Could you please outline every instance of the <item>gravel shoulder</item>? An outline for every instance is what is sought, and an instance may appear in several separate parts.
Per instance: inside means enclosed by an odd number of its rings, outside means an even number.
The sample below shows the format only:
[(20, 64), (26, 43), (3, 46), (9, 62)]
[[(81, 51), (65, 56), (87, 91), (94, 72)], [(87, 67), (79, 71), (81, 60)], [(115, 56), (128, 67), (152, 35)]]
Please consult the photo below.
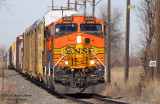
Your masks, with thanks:
[[(4, 83), (5, 90), (3, 96), (2, 94), (3, 99), (2, 104), (71, 104), (64, 99), (59, 99), (49, 93), (45, 90), (39, 87), (27, 80), (21, 76), (16, 72), (13, 70), (11, 70), (5, 69), (5, 74), (7, 77), (5, 79), (5, 85)], [(7, 91), (10, 90), (12, 91)], [(2, 85), (1, 86), (2, 88)]]

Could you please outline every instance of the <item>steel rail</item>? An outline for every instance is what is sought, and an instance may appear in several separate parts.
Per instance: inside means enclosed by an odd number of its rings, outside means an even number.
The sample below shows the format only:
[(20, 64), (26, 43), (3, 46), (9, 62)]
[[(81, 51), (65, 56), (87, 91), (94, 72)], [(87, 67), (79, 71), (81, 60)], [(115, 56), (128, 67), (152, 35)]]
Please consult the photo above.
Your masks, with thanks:
[(100, 100), (98, 101), (105, 102), (111, 104), (129, 104), (127, 103), (121, 102), (113, 100), (110, 99), (112, 98), (108, 98), (108, 97), (96, 94), (93, 94), (93, 99)]

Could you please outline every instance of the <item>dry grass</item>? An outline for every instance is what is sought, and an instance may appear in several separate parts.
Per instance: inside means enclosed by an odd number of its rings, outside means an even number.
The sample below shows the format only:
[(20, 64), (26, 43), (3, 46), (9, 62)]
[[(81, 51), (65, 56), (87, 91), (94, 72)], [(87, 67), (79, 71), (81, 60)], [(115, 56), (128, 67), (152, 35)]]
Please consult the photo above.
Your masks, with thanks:
[(155, 104), (160, 104), (160, 96), (159, 98), (160, 94), (160, 82), (156, 81), (151, 81), (153, 82), (146, 83), (148, 84), (144, 86), (146, 87), (144, 87), (142, 92), (141, 95), (141, 99), (147, 100), (157, 103)]
[(143, 67), (141, 66), (137, 66), (139, 67), (131, 67), (130, 70), (129, 76), (129, 80), (125, 85), (124, 80), (124, 68), (120, 67), (115, 68), (111, 69), (111, 79), (112, 77), (111, 81), (112, 81), (111, 85), (109, 85), (103, 93), (105, 95), (112, 97), (121, 97), (130, 98), (139, 99), (145, 101), (149, 101), (154, 102), (158, 104), (160, 104), (160, 97), (159, 99), (160, 93), (160, 82), (156, 81), (145, 82), (145, 77), (141, 77), (141, 76), (143, 72)]

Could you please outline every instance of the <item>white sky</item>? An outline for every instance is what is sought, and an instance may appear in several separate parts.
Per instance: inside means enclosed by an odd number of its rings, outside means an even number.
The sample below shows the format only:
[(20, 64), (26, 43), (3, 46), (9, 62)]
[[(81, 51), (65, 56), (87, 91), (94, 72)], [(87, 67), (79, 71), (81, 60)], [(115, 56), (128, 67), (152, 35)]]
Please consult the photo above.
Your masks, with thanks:
[[(5, 46), (7, 51), (10, 46), (16, 39), (17, 36), (22, 34), (26, 29), (28, 27), (32, 25), (36, 20), (40, 18), (49, 10), (48, 6), (51, 6), (52, 0), (6, 0), (7, 9), (6, 7), (4, 7), (0, 8), (0, 46)], [(131, 40), (130, 46), (134, 46), (133, 47), (137, 45), (137, 41), (140, 31), (139, 33), (138, 26), (138, 22), (136, 14), (136, 8), (135, 9), (131, 9), (131, 13), (130, 38), (130, 42)], [(125, 32), (125, 28), (126, 2), (128, 0), (111, 0), (111, 8), (118, 8), (123, 12), (122, 25), (122, 31)], [(59, 7), (62, 6), (67, 6), (67, 1), (69, 0), (54, 0), (54, 5)], [(105, 5), (107, 5), (107, 1), (109, 0), (101, 0), (101, 1), (96, 7), (96, 17), (98, 16), (99, 8)], [(135, 5), (135, 7), (137, 7), (139, 6), (139, 2), (142, 0), (131, 0), (131, 5)], [(87, 6), (87, 13), (91, 14), (92, 12), (92, 7), (89, 3)], [(97, 3), (100, 0), (96, 0)], [(125, 33), (122, 35), (125, 36)], [(70, 0), (73, 1), (75, 0)]]

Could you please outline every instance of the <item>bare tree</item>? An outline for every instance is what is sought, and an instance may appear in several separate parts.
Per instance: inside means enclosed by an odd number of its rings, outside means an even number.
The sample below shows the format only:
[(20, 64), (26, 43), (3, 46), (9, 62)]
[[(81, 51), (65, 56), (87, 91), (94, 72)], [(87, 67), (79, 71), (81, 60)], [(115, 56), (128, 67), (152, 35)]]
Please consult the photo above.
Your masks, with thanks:
[(5, 56), (5, 52), (6, 52), (4, 47), (0, 47), (0, 70), (2, 67), (3, 57)]
[(10, 10), (7, 5), (6, 0), (0, 0), (0, 8), (1, 10), (4, 6), (7, 10), (11, 11)]
[(0, 7), (5, 6), (5, 0), (0, 0)]
[(151, 76), (151, 70), (149, 66), (149, 61), (151, 60), (155, 60), (155, 47), (154, 49), (155, 45), (155, 26), (156, 22), (155, 24), (156, 12), (156, 8), (155, 3), (156, 5), (156, 0), (141, 0), (140, 7), (138, 8), (139, 12), (138, 16), (140, 21), (141, 21), (139, 25), (140, 29), (141, 32), (143, 36), (141, 40), (141, 44), (142, 46), (141, 51), (141, 55), (140, 55), (142, 63), (143, 66), (145, 70), (145, 74), (149, 77)]
[[(123, 33), (121, 29), (121, 22), (122, 12), (118, 9), (114, 9), (111, 15), (111, 20), (110, 24), (111, 28), (110, 29), (112, 30), (110, 30), (111, 50), (111, 59), (116, 60), (120, 58), (122, 58), (122, 51), (125, 51), (121, 49), (123, 49), (122, 44), (123, 43), (122, 34)], [(102, 6), (104, 8), (100, 8), (99, 17), (99, 18), (107, 24), (107, 15), (106, 8), (108, 7)], [(105, 36), (107, 35), (106, 33)], [(106, 45), (106, 42), (105, 43)]]
[(4, 57), (5, 53), (5, 48), (4, 47), (0, 47), (0, 59), (2, 59)]

